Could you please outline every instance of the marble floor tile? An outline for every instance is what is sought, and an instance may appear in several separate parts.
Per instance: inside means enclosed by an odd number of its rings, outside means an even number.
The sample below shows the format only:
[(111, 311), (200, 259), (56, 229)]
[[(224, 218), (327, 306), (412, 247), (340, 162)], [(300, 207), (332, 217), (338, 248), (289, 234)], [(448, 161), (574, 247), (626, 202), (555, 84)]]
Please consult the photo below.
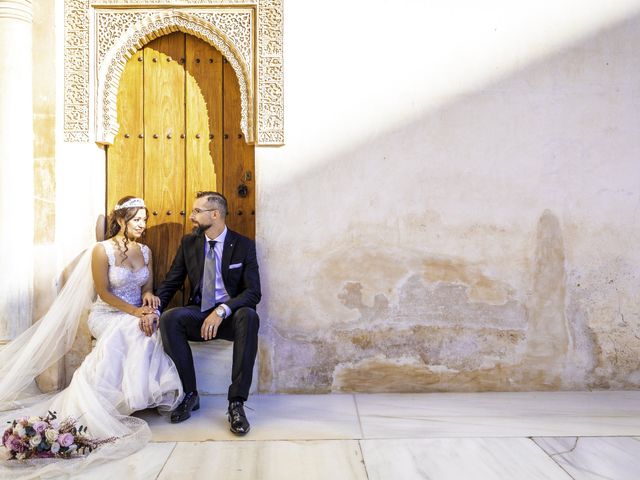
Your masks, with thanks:
[(405, 480), (422, 479), (455, 480), (467, 479), (480, 480), (513, 480), (517, 479), (536, 480), (571, 480), (571, 477), (546, 455), (528, 438), (439, 438), (437, 439), (408, 439), (360, 440), (363, 456), (369, 480)]
[(342, 440), (326, 441), (277, 441), (180, 443), (179, 442), (157, 480), (170, 480), (216, 478), (223, 478), (227, 480), (323, 480), (363, 480), (367, 479), (358, 442)]
[(640, 392), (539, 392), (461, 393), (405, 394), (355, 394), (364, 438), (459, 437), (503, 437), (556, 436), (587, 436), (640, 435)]
[(143, 449), (128, 457), (92, 467), (90, 466), (80, 474), (73, 476), (74, 480), (112, 480), (116, 479), (137, 480), (142, 480), (155, 479), (159, 474), (170, 456), (176, 445), (174, 442), (168, 443), (149, 443)]
[(533, 440), (556, 462), (576, 480), (637, 480), (640, 475), (640, 439), (632, 437), (557, 437), (555, 438), (534, 438)]
[(168, 419), (151, 410), (136, 414), (147, 421), (152, 429), (152, 441), (192, 441), (225, 440), (253, 441), (257, 440), (340, 439), (359, 439), (361, 434), (355, 403), (352, 395), (253, 395), (244, 407), (251, 424), (251, 431), (245, 437), (237, 437), (230, 432), (226, 412), (228, 403), (225, 396), (201, 396), (200, 410), (194, 412), (189, 420), (178, 424), (171, 424)]

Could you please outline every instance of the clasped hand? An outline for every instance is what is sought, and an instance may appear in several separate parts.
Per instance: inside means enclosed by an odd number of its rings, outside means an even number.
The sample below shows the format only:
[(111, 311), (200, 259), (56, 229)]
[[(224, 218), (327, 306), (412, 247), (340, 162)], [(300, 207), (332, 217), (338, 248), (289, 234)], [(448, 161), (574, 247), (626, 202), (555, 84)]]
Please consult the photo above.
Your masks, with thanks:
[(156, 329), (157, 329), (159, 317), (157, 308), (158, 309), (160, 305), (160, 298), (147, 291), (143, 296), (143, 306), (136, 308), (133, 314), (134, 315), (140, 318), (139, 323), (139, 327), (147, 336), (151, 336)]
[(161, 303), (159, 297), (155, 296), (152, 292), (149, 291), (144, 293), (142, 298), (143, 302), (143, 306), (145, 306), (152, 307), (154, 310), (159, 308)]
[(142, 316), (139, 321), (139, 328), (144, 332), (146, 336), (151, 336), (155, 331), (157, 329), (159, 317), (156, 313), (150, 313)]
[(150, 292), (146, 292), (143, 296), (142, 301), (142, 305), (134, 309), (131, 315), (141, 318), (146, 315), (152, 313), (157, 313), (158, 309), (160, 305), (160, 301), (159, 297), (155, 296)]

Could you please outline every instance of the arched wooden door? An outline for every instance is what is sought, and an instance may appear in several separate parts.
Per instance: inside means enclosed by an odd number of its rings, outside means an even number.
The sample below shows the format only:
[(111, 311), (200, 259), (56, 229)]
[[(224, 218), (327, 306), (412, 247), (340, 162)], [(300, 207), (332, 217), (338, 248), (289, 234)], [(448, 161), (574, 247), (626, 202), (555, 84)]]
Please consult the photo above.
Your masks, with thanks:
[(150, 213), (145, 241), (153, 251), (155, 286), (164, 278), (183, 234), (191, 231), (192, 227), (188, 217), (196, 191), (215, 190), (223, 193), (229, 201), (228, 227), (251, 238), (255, 236), (254, 146), (246, 144), (240, 129), (240, 96), (237, 78), (232, 68), (215, 48), (194, 36), (177, 32), (156, 39), (137, 51), (128, 62), (120, 80), (117, 107), (120, 128), (112, 146), (107, 149), (107, 191), (106, 208), (109, 212), (118, 200), (127, 194), (144, 197)]

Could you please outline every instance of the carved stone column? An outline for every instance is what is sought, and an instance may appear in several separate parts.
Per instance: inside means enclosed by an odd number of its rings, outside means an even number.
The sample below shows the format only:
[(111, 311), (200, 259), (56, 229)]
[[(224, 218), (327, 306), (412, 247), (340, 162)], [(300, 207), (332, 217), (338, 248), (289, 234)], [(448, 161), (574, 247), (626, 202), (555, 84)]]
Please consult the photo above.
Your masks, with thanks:
[(34, 210), (33, 205), (34, 190), (32, 86), (32, 0), (0, 0), (0, 302), (0, 345), (14, 338), (31, 324), (32, 320)]

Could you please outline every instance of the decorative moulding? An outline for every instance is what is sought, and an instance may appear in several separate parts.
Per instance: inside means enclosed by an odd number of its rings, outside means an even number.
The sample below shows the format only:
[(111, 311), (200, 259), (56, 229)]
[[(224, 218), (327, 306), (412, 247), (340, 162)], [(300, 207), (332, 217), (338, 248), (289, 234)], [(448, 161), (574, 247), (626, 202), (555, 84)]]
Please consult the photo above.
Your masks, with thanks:
[(209, 12), (163, 9), (162, 11), (96, 12), (96, 23), (98, 27), (98, 37), (96, 42), (98, 66), (98, 83), (96, 113), (97, 132), (96, 141), (100, 143), (111, 144), (118, 130), (116, 103), (120, 77), (129, 58), (141, 47), (155, 38), (176, 31), (182, 31), (200, 38), (218, 49), (232, 66), (239, 80), (241, 103), (241, 129), (248, 142), (254, 143), (253, 106), (254, 105), (251, 38), (251, 18), (252, 10)]
[[(111, 144), (118, 130), (116, 104), (119, 80), (128, 59), (142, 46), (155, 38), (176, 31), (182, 31), (202, 39), (218, 49), (229, 62), (238, 77), (241, 100), (241, 128), (248, 142), (260, 145), (279, 145), (284, 144), (282, 36), (282, 0), (237, 1), (155, 1), (99, 0), (89, 5), (86, 0), (65, 0), (65, 114), (64, 122), (65, 142), (90, 142), (90, 108), (94, 119), (95, 141), (100, 144)], [(89, 63), (93, 66), (95, 89), (90, 89)], [(90, 91), (96, 92), (90, 99)]]

